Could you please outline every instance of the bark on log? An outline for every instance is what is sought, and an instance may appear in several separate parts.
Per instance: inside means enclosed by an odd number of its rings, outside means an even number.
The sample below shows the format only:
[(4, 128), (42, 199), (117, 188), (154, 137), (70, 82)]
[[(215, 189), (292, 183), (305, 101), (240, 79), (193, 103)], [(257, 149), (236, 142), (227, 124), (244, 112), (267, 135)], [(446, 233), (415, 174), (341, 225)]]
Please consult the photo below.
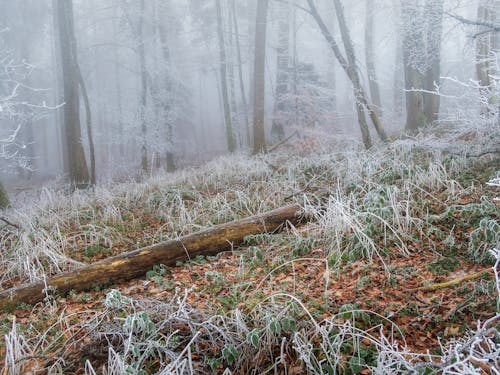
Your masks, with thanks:
[(304, 217), (301, 207), (297, 205), (290, 205), (262, 214), (220, 225), (176, 239), (117, 255), (73, 271), (67, 272), (42, 281), (17, 288), (13, 288), (0, 293), (0, 311), (14, 308), (21, 303), (35, 304), (43, 300), (46, 295), (45, 291), (46, 287), (54, 288), (57, 294), (63, 294), (72, 290), (79, 291), (88, 289), (93, 286), (129, 280), (142, 276), (156, 264), (175, 265), (177, 261), (183, 261), (199, 255), (213, 255), (239, 245), (243, 242), (245, 236), (280, 230), (288, 222), (294, 225), (298, 224)]

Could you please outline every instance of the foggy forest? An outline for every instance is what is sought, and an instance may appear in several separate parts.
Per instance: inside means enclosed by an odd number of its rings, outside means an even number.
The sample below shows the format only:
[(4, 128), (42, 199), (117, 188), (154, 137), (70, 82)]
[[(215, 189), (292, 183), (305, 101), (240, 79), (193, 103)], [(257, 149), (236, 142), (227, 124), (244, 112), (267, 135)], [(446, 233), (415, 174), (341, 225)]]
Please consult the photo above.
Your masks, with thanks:
[(0, 0), (0, 335), (0, 374), (500, 374), (500, 0)]

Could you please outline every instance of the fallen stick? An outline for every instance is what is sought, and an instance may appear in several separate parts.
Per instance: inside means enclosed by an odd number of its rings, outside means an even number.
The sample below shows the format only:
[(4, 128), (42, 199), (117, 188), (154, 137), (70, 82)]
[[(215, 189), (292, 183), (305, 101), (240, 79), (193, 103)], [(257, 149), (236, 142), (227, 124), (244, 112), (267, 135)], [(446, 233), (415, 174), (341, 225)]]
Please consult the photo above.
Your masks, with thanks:
[(298, 131), (294, 131), (293, 133), (281, 141), (274, 145), (270, 147), (267, 151), (267, 153), (271, 153), (272, 152), (279, 147), (287, 142), (296, 135), (298, 135)]
[(117, 255), (89, 265), (79, 269), (60, 274), (43, 281), (16, 288), (9, 289), (0, 293), (0, 311), (13, 308), (22, 303), (35, 304), (45, 299), (47, 287), (59, 294), (64, 294), (72, 290), (77, 291), (86, 290), (94, 286), (129, 280), (142, 276), (156, 264), (161, 264), (172, 266), (179, 261), (184, 261), (199, 255), (213, 255), (230, 249), (241, 244), (247, 235), (275, 232), (289, 223), (297, 226), (304, 218), (303, 211), (299, 205), (290, 205), (262, 214), (220, 225), (176, 239)]
[(487, 269), (489, 270), (484, 270), (476, 273), (453, 279), (446, 282), (433, 284), (433, 285), (422, 287), (414, 289), (415, 290), (426, 291), (433, 291), (450, 287), (458, 284), (462, 282), (480, 278), (481, 277), (492, 272), (492, 269)]

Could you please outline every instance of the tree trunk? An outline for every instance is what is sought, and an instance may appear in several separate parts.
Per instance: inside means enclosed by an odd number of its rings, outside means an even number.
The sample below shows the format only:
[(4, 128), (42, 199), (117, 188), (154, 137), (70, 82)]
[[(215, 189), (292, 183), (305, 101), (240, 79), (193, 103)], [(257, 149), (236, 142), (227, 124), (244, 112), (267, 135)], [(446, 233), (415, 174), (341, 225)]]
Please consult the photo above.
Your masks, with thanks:
[(68, 155), (68, 162), (69, 176), (72, 186), (76, 188), (84, 188), (88, 187), (90, 179), (81, 138), (81, 132), (79, 106), (79, 82), (77, 66), (77, 51), (76, 40), (74, 32), (73, 9), (73, 5), (71, 0), (56, 0), (57, 8), (56, 6), (57, 23), (59, 31), (58, 35), (59, 47), (61, 58), (64, 92), (64, 128), (66, 148)]
[(241, 48), (238, 22), (236, 8), (236, 0), (231, 0), (231, 8), (233, 20), (233, 25), (235, 33), (235, 38), (238, 70), (240, 91), (241, 91), (241, 96), (243, 107), (245, 123), (246, 138), (246, 142), (247, 146), (250, 146), (251, 139), (250, 128), (249, 112), (247, 99), (244, 82), (243, 75), (243, 66), (241, 54)]
[(280, 208), (266, 213), (216, 226), (210, 229), (195, 233), (173, 240), (118, 255), (87, 266), (81, 269), (65, 273), (40, 282), (17, 288), (10, 289), (0, 293), (0, 311), (16, 307), (20, 303), (35, 304), (45, 299), (45, 292), (47, 288), (55, 289), (58, 294), (63, 294), (72, 290), (77, 291), (85, 290), (94, 286), (128, 280), (142, 276), (156, 264), (162, 264), (173, 267), (179, 261), (188, 260), (200, 255), (206, 256), (233, 249), (243, 243), (245, 237), (252, 234), (271, 233), (281, 229), (289, 223), (296, 225), (300, 223), (303, 217), (302, 209), (295, 205)]
[[(492, 77), (494, 74), (492, 61), (493, 43), (498, 44), (498, 37), (492, 32), (485, 32), (484, 27), (479, 26), (478, 31), (481, 34), (476, 37), (476, 70), (479, 83), (479, 88), (481, 99), (485, 103), (481, 109), (481, 113), (484, 115), (491, 115), (493, 111), (490, 105), (494, 94), (492, 84), (493, 84)], [(490, 0), (480, 0), (478, 6), (477, 19), (481, 22), (495, 22), (497, 19), (499, 10), (498, 1), (495, 1), (492, 5)]]
[(232, 13), (230, 7), (226, 11), (227, 15), (225, 18), (227, 19), (228, 41), (227, 43), (228, 47), (227, 53), (228, 69), (228, 84), (230, 101), (231, 115), (231, 121), (235, 143), (242, 147), (241, 131), (239, 121), (237, 100), (236, 91), (235, 64), (235, 60), (236, 50), (234, 42), (233, 27), (233, 18), (231, 14)]
[(141, 131), (142, 135), (141, 156), (141, 167), (143, 171), (147, 173), (149, 169), (148, 150), (148, 131), (146, 114), (147, 106), (147, 95), (148, 91), (147, 72), (145, 49), (144, 31), (145, 15), (145, 0), (140, 0), (140, 7), (139, 24), (137, 29), (138, 43), (139, 64), (140, 68), (141, 84), (140, 111)]
[(95, 150), (93, 136), (92, 122), (90, 102), (88, 94), (81, 70), (79, 65), (77, 62), (76, 66), (81, 93), (84, 101), (84, 105), (86, 112), (86, 119), (87, 131), (89, 147), (90, 171), (90, 183), (93, 187), (96, 183), (96, 173)]
[(371, 97), (371, 100), (376, 109), (378, 115), (381, 116), (382, 110), (380, 92), (376, 71), (374, 47), (373, 43), (374, 25), (374, 6), (375, 0), (366, 0), (366, 12), (365, 35), (365, 49), (367, 73), (368, 77)]
[(409, 1), (401, 0), (401, 12), (403, 27), (403, 58), (405, 78), (406, 100), (406, 111), (407, 115), (406, 126), (406, 130), (413, 132), (426, 125), (427, 121), (424, 110), (424, 96), (421, 91), (424, 86), (424, 74), (419, 71), (423, 69), (414, 61), (412, 54), (422, 54), (422, 43), (424, 43), (424, 31), (422, 25), (418, 24), (421, 17), (417, 8), (419, 4), (415, 4)]
[(401, 12), (403, 28), (403, 57), (405, 76), (406, 102), (406, 110), (407, 114), (406, 129), (411, 132), (416, 132), (422, 127), (436, 121), (439, 115), (440, 99), (439, 95), (430, 93), (436, 91), (436, 86), (440, 81), (440, 63), (443, 15), (443, 0), (424, 0), (413, 2), (401, 0)]
[(268, 0), (258, 0), (257, 7), (255, 34), (255, 49), (254, 72), (254, 142), (253, 153), (257, 154), (262, 152), (266, 152), (265, 121), (265, 69), (266, 47), (267, 20), (268, 6)]
[[(163, 98), (164, 106), (164, 112), (167, 129), (167, 149), (166, 154), (167, 172), (173, 172), (176, 168), (174, 160), (174, 142), (173, 119), (170, 113), (172, 110), (173, 91), (172, 78), (172, 70), (169, 45), (168, 47), (167, 33), (164, 19), (159, 19), (157, 22), (158, 31), (160, 40), (163, 58), (164, 70), (165, 80), (164, 78), (165, 88), (167, 98)], [(168, 3), (159, 4), (160, 7), (166, 7), (170, 4)], [(161, 12), (160, 14), (165, 17), (167, 12)]]
[[(255, 57), (255, 34), (256, 18), (258, 1), (254, 0), (247, 0), (248, 16), (248, 56), (249, 62), (254, 55)], [(249, 118), (253, 120), (254, 100), (255, 93), (254, 92), (255, 87), (254, 80), (255, 75), (254, 68), (254, 64), (249, 63), (249, 74), (248, 78), (249, 84), (248, 91), (248, 96), (249, 100), (248, 104), (249, 114)], [(249, 147), (253, 146), (253, 127), (250, 127), (251, 133), (251, 139), (249, 139)]]
[[(54, 97), (55, 104), (58, 105), (64, 103), (64, 90), (63, 83), (62, 62), (60, 50), (59, 25), (58, 16), (58, 0), (52, 0), (52, 11), (53, 15), (52, 20), (52, 41), (51, 45), (52, 49), (53, 63), (52, 77), (55, 84)], [(55, 121), (57, 128), (60, 157), (63, 173), (69, 176), (70, 175), (69, 166), (69, 157), (67, 148), (65, 123), (64, 118), (64, 110), (56, 110), (54, 114)]]
[[(403, 117), (404, 111), (404, 99), (403, 101), (404, 94), (404, 73), (403, 68), (404, 64), (403, 59), (403, 41), (401, 35), (402, 31), (400, 26), (398, 25), (395, 30), (396, 36), (395, 70), (394, 71), (394, 90), (393, 95), (394, 107), (394, 111), (398, 118)], [(401, 13), (399, 5), (399, 0), (393, 0), (394, 11), (398, 20), (401, 16)]]
[(277, 67), (276, 90), (273, 119), (271, 133), (275, 141), (282, 141), (285, 137), (285, 132), (283, 116), (285, 109), (285, 97), (288, 92), (289, 76), (289, 55), (290, 33), (290, 4), (283, 1), (279, 3), (279, 22), (277, 54)]
[[(125, 151), (126, 145), (124, 131), (123, 113), (122, 98), (122, 89), (120, 71), (120, 66), (119, 45), (113, 47), (113, 55), (114, 75), (116, 95), (117, 114), (116, 118), (118, 125), (118, 151), (120, 158), (122, 162), (125, 155)], [(116, 7), (114, 17), (116, 18), (113, 22), (113, 33), (114, 37), (117, 37), (119, 32), (119, 9), (120, 8)]]
[[(426, 41), (428, 62), (427, 70), (425, 74), (424, 89), (427, 91), (436, 91), (436, 85), (440, 84), (441, 44), (443, 25), (443, 0), (427, 0), (425, 8), (425, 16), (428, 23), (427, 30)], [(433, 123), (437, 121), (439, 117), (440, 101), (440, 95), (426, 93), (424, 96), (424, 111), (426, 119), (429, 123)]]
[(366, 148), (371, 147), (371, 141), (368, 130), (364, 113), (364, 107), (368, 110), (371, 119), (380, 137), (384, 141), (388, 140), (379, 118), (372, 105), (368, 102), (366, 94), (360, 83), (359, 77), (355, 63), (355, 57), (343, 14), (342, 6), (338, 0), (334, 0), (337, 12), (337, 16), (340, 28), (346, 47), (346, 51), (349, 57), (349, 62), (342, 54), (337, 43), (329, 31), (312, 0), (307, 0), (311, 14), (315, 20), (338, 61), (352, 83), (355, 97), (359, 123), (361, 129), (363, 141)]
[[(346, 53), (351, 80), (353, 84), (355, 97), (358, 104), (357, 105), (358, 116), (366, 125), (366, 121), (364, 118), (364, 109), (368, 111), (370, 117), (377, 133), (382, 141), (387, 141), (387, 136), (376, 110), (368, 101), (368, 97), (364, 91), (359, 76), (353, 44), (349, 32), (344, 14), (343, 6), (340, 0), (334, 0), (335, 7), (340, 30), (344, 46)], [(369, 132), (368, 134), (368, 141), (369, 139)], [(361, 116), (362, 111), (363, 115)]]
[(231, 119), (231, 110), (229, 100), (227, 77), (227, 60), (223, 30), (223, 25), (221, 4), (220, 0), (215, 0), (216, 8), (218, 41), (219, 45), (220, 69), (220, 74), (221, 90), (223, 105), (224, 117), (226, 132), (228, 151), (231, 153), (236, 150), (236, 144), (233, 131)]

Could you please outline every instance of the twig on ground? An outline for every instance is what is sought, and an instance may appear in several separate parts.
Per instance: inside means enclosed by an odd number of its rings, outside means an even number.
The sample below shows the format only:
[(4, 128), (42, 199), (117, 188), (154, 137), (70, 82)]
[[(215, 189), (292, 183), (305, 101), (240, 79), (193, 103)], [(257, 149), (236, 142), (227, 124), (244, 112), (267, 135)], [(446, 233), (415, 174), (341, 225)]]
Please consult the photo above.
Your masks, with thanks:
[(458, 284), (464, 281), (474, 280), (491, 273), (493, 270), (489, 268), (488, 270), (484, 270), (476, 273), (453, 279), (446, 282), (433, 284), (433, 285), (413, 289), (413, 291), (433, 291), (450, 287)]
[(298, 135), (298, 131), (294, 131), (293, 133), (286, 138), (276, 144), (272, 146), (268, 149), (267, 153), (271, 153), (272, 152), (276, 149), (280, 147), (282, 145), (289, 141), (293, 136)]
[(17, 229), (20, 229), (20, 226), (11, 222), (7, 219), (4, 217), (0, 217), (0, 221), (2, 221), (8, 225), (9, 226), (11, 226)]

